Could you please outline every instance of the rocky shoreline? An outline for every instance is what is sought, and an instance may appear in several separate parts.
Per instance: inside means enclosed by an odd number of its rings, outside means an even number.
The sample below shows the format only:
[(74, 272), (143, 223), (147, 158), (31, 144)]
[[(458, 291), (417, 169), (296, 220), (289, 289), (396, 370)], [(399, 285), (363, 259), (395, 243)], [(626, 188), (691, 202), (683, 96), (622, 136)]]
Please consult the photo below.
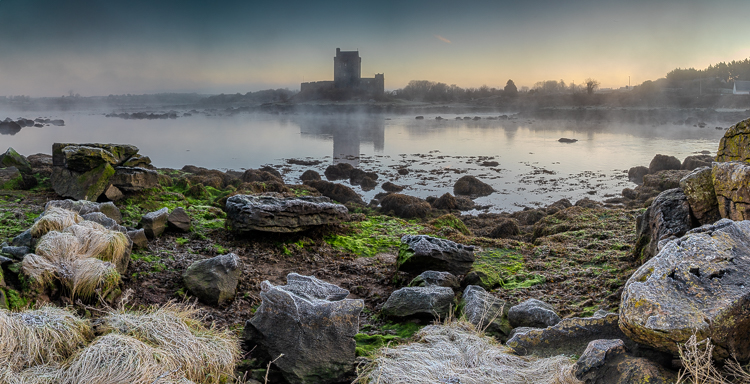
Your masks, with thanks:
[[(0, 157), (0, 212), (3, 276), (0, 305), (16, 312), (31, 304), (49, 303), (69, 308), (94, 323), (99, 315), (88, 309), (103, 305), (117, 306), (126, 291), (130, 307), (162, 306), (175, 299), (195, 301), (205, 321), (231, 331), (242, 342), (244, 358), (235, 363), (235, 375), (249, 382), (314, 383), (364, 382), (388, 365), (379, 349), (389, 344), (407, 346), (413, 334), (418, 339), (433, 321), (455, 317), (471, 323), (510, 349), (502, 353), (543, 358), (565, 356), (567, 382), (637, 382), (651, 376), (653, 382), (675, 382), (679, 348), (694, 334), (712, 341), (717, 362), (735, 356), (741, 363), (749, 359), (744, 305), (750, 228), (745, 223), (747, 144), (750, 119), (729, 128), (715, 158), (693, 156), (683, 161), (657, 155), (649, 166), (631, 169), (629, 177), (640, 185), (602, 203), (586, 198), (573, 203), (563, 199), (547, 206), (508, 213), (461, 214), (474, 205), (472, 199), (493, 193), (492, 187), (470, 175), (457, 180), (451, 194), (425, 199), (400, 193), (403, 187), (380, 175), (340, 163), (327, 167), (323, 175), (311, 170), (290, 183), (275, 167), (224, 172), (187, 165), (180, 170), (157, 168), (132, 145), (55, 143), (51, 155), (23, 156), (10, 149)], [(81, 239), (106, 238), (114, 251), (87, 251), (106, 273), (87, 290), (66, 276), (50, 247), (50, 232)], [(348, 185), (385, 190), (367, 203)], [(368, 369), (356, 371), (357, 363), (367, 364)], [(40, 286), (41, 276), (53, 277)]]

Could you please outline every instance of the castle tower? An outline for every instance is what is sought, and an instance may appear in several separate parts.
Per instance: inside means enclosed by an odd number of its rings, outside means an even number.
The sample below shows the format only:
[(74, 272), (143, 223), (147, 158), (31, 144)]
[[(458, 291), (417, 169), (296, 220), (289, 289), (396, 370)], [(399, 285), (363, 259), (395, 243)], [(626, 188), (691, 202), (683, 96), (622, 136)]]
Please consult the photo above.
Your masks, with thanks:
[(352, 89), (358, 87), (361, 79), (361, 59), (359, 56), (358, 51), (341, 51), (339, 47), (336, 50), (336, 55), (334, 58), (334, 84), (335, 88), (339, 88)]

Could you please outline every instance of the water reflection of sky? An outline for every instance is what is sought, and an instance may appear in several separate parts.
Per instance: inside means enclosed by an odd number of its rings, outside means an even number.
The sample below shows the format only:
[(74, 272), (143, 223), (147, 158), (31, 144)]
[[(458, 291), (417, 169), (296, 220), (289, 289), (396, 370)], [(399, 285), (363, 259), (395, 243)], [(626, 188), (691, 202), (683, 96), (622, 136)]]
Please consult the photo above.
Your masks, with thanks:
[[(407, 186), (406, 193), (424, 197), (452, 191), (453, 182), (465, 174), (475, 175), (493, 185), (498, 192), (475, 201), (503, 210), (515, 210), (518, 206), (544, 204), (566, 197), (574, 201), (586, 196), (601, 200), (631, 185), (623, 172), (633, 165), (647, 165), (656, 153), (672, 155), (682, 159), (705, 149), (714, 154), (723, 131), (714, 129), (672, 125), (653, 126), (649, 125), (536, 120), (487, 120), (490, 115), (482, 114), (480, 120), (455, 120), (456, 115), (441, 115), (446, 120), (436, 121), (434, 116), (426, 115), (424, 120), (415, 120), (414, 116), (392, 115), (336, 115), (318, 116), (247, 114), (228, 116), (193, 115), (169, 120), (126, 120), (82, 113), (61, 113), (49, 117), (66, 119), (65, 127), (24, 128), (15, 135), (0, 135), (0, 147), (13, 147), (22, 154), (49, 153), (53, 142), (106, 142), (134, 144), (158, 166), (177, 168), (190, 164), (211, 168), (230, 169), (254, 168), (266, 164), (285, 164), (284, 159), (308, 157), (323, 160), (322, 164), (312, 167), (284, 165), (286, 182), (294, 182), (303, 171), (312, 168), (322, 172), (331, 162), (346, 161), (381, 174), (380, 182), (388, 181)], [(413, 172), (401, 177), (395, 169), (406, 166)], [(576, 143), (568, 144), (557, 142), (562, 137), (579, 139)], [(363, 192), (367, 201), (382, 189)], [(484, 161), (497, 161), (500, 165), (493, 167), (481, 166)]]

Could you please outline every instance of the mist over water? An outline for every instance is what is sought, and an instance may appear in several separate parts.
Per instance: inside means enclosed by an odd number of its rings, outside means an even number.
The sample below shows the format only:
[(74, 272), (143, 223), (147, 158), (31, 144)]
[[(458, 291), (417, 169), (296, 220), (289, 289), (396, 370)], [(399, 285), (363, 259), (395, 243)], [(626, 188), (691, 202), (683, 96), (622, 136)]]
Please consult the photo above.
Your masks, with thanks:
[[(159, 167), (180, 168), (188, 164), (209, 168), (243, 170), (268, 164), (279, 165), (287, 183), (297, 183), (299, 175), (309, 168), (322, 173), (329, 164), (345, 162), (380, 175), (379, 184), (388, 181), (407, 187), (403, 193), (424, 197), (451, 192), (455, 181), (466, 174), (473, 175), (492, 185), (498, 192), (474, 201), (492, 211), (512, 211), (524, 206), (545, 205), (564, 197), (575, 201), (584, 197), (601, 200), (618, 195), (624, 187), (635, 187), (627, 178), (626, 170), (635, 165), (647, 165), (656, 153), (672, 155), (680, 159), (707, 150), (713, 155), (724, 132), (711, 122), (704, 128), (682, 125), (646, 125), (627, 123), (526, 119), (490, 120), (498, 114), (440, 115), (446, 120), (435, 120), (436, 115), (425, 115), (425, 120), (415, 120), (414, 115), (380, 114), (297, 115), (241, 114), (222, 116), (199, 114), (164, 120), (128, 120), (81, 112), (56, 112), (48, 117), (65, 119), (65, 127), (24, 128), (15, 135), (0, 135), (2, 149), (12, 147), (22, 154), (50, 153), (53, 142), (106, 142), (134, 144)], [(308, 158), (323, 161), (315, 166), (290, 165), (284, 160)], [(356, 185), (355, 188), (368, 201), (383, 189), (363, 191)], [(561, 137), (578, 139), (576, 143), (560, 143)], [(399, 175), (396, 169), (405, 167), (411, 171), (408, 175)], [(479, 120), (456, 119), (478, 116)], [(6, 116), (18, 117), (19, 111)]]

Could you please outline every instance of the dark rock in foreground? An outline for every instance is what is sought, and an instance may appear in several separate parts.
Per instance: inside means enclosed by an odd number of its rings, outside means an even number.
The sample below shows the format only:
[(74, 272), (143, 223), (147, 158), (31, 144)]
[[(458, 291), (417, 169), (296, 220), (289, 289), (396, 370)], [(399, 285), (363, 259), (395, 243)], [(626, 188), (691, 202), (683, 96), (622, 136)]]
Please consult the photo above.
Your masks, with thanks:
[(750, 118), (734, 125), (727, 130), (720, 141), (716, 158), (716, 162), (741, 161), (746, 161), (750, 160)]
[(419, 198), (412, 196), (396, 193), (392, 193), (384, 197), (380, 203), (383, 211), (387, 213), (391, 212), (396, 216), (404, 218), (421, 218), (426, 217), (431, 208), (430, 204)]
[(542, 301), (535, 299), (529, 299), (521, 303), (510, 308), (508, 315), (508, 319), (512, 327), (524, 327), (545, 328), (559, 323), (561, 319), (552, 306)]
[(253, 318), (246, 322), (244, 337), (250, 348), (257, 345), (258, 355), (265, 355), (270, 361), (283, 354), (274, 364), (282, 373), (285, 379), (291, 384), (316, 383), (326, 384), (340, 382), (353, 373), (355, 368), (355, 354), (356, 344), (353, 338), (359, 329), (359, 315), (364, 306), (362, 300), (345, 299), (350, 292), (311, 276), (302, 276), (291, 272), (287, 277), (287, 285), (275, 286), (265, 280), (261, 285), (261, 294), (262, 301)]
[(691, 227), (690, 209), (686, 195), (678, 188), (665, 191), (658, 195), (649, 208), (637, 218), (636, 227), (637, 242), (634, 248), (634, 256), (644, 261), (649, 259), (658, 253), (661, 243), (684, 235)]
[(494, 296), (481, 287), (473, 285), (468, 285), (464, 290), (462, 298), (464, 304), (463, 309), (463, 313), (467, 321), (473, 324), (479, 329), (484, 330), (489, 333), (500, 337), (502, 342), (506, 339), (512, 329), (508, 321), (508, 310), (509, 306), (505, 301)]
[(481, 181), (474, 176), (466, 175), (457, 180), (454, 186), (454, 194), (457, 195), (486, 196), (491, 194), (495, 191), (491, 186)]
[(271, 232), (295, 232), (302, 231), (314, 226), (336, 224), (348, 219), (348, 210), (344, 205), (334, 204), (327, 197), (306, 197), (284, 198), (269, 196), (243, 195), (236, 195), (228, 198), (226, 204), (227, 222), (231, 229), (236, 232), (258, 231)]
[(388, 317), (404, 318), (413, 316), (443, 319), (448, 316), (454, 298), (454, 294), (451, 288), (432, 285), (423, 287), (404, 287), (393, 292), (385, 303), (382, 308), (382, 314)]
[(658, 364), (644, 358), (633, 357), (627, 353), (625, 343), (619, 339), (601, 339), (591, 341), (572, 369), (573, 373), (577, 379), (587, 384), (622, 384), (639, 383), (662, 384), (674, 383), (677, 378), (675, 374), (667, 370)]
[(157, 211), (151, 212), (144, 215), (141, 220), (140, 223), (146, 234), (148, 238), (153, 239), (161, 235), (165, 230), (167, 226), (167, 220), (169, 212), (168, 208), (163, 208)]
[(425, 235), (406, 235), (402, 237), (397, 263), (398, 269), (409, 272), (416, 272), (420, 273), (429, 270), (450, 272), (455, 275), (464, 275), (469, 272), (475, 260), (474, 247), (456, 243), (452, 241), (443, 239), (436, 238)]
[(235, 295), (240, 276), (242, 272), (240, 259), (233, 253), (231, 253), (195, 262), (186, 269), (183, 275), (183, 281), (187, 289), (203, 303), (211, 305), (221, 305), (233, 299)]
[(306, 182), (306, 184), (318, 190), (322, 195), (340, 203), (352, 203), (364, 205), (364, 201), (362, 199), (354, 190), (349, 187), (344, 185), (323, 180), (314, 180)]

